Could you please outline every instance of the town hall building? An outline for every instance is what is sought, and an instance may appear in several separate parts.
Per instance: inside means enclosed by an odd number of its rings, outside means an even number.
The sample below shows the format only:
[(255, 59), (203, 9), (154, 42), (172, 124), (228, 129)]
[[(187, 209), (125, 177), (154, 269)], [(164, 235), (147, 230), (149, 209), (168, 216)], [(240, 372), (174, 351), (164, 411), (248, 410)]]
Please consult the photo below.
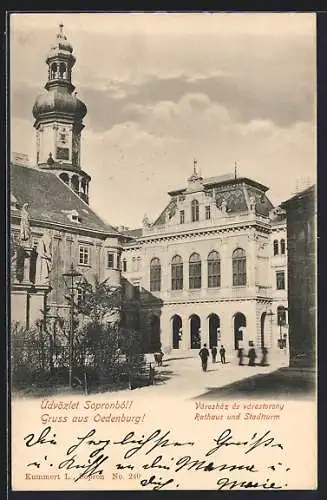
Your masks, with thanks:
[[(203, 178), (198, 174), (195, 163), (193, 174), (189, 177), (186, 187), (171, 191), (169, 203), (153, 224), (145, 218), (142, 230), (124, 232), (131, 238), (125, 242), (122, 257), (122, 276), (139, 288), (141, 308), (141, 328), (148, 336), (150, 344), (160, 341), (164, 351), (198, 350), (204, 342), (210, 347), (223, 344), (227, 352), (233, 354), (240, 347), (248, 348), (249, 342), (260, 348), (264, 347), (277, 356), (286, 344), (287, 312), (286, 225), (284, 212), (279, 208), (275, 209), (266, 195), (268, 188), (251, 179), (231, 175)], [(281, 360), (286, 360), (282, 353)]]

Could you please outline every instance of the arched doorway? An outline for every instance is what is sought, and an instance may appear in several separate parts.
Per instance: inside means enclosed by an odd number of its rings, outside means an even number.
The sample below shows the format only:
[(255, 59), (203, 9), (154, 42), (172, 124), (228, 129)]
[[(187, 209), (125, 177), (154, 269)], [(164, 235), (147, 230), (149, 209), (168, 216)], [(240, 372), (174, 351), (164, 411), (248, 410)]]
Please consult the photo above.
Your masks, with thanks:
[(261, 343), (261, 347), (264, 348), (265, 346), (265, 322), (267, 313), (265, 312), (263, 312), (261, 316), (260, 324), (260, 328), (261, 336), (260, 334)]
[(200, 349), (201, 347), (201, 333), (200, 331), (201, 323), (200, 319), (198, 315), (195, 314), (190, 317), (190, 334), (191, 340), (190, 345), (191, 343), (191, 349)]
[(178, 315), (174, 315), (172, 319), (172, 324), (173, 344), (173, 349), (179, 349), (180, 339), (180, 335), (182, 327), (182, 320), (180, 316)]
[(160, 336), (160, 320), (159, 316), (156, 315), (152, 315), (150, 321), (150, 352), (154, 352), (158, 351), (161, 347)]
[(220, 319), (218, 315), (216, 314), (210, 314), (209, 319), (209, 344), (210, 348), (214, 346), (217, 346), (218, 340), (218, 332), (220, 328)]
[(239, 312), (237, 312), (234, 316), (234, 345), (235, 349), (239, 349), (239, 345), (243, 340), (243, 330), (246, 326), (246, 318), (244, 314)]

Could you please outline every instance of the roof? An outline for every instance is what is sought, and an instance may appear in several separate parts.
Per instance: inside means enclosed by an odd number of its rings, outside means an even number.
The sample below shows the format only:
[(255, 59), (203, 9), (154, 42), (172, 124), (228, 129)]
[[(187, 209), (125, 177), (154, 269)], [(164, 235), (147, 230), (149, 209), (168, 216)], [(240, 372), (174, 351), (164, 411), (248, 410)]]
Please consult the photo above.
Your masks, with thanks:
[[(227, 212), (231, 214), (236, 213), (244, 212), (248, 210), (248, 201), (251, 197), (255, 197), (256, 207), (256, 213), (268, 217), (273, 205), (266, 195), (267, 187), (253, 180), (246, 177), (236, 177), (230, 173), (225, 175), (217, 176), (204, 179), (200, 182), (203, 184), (205, 192), (212, 192), (211, 196), (214, 196), (217, 207), (221, 207), (223, 201), (227, 203)], [(186, 187), (185, 189), (174, 191), (170, 191), (169, 194), (172, 198), (171, 199), (154, 223), (154, 225), (164, 225), (167, 214), (169, 218), (175, 215), (179, 196), (185, 197), (188, 193)]]
[[(11, 164), (11, 193), (16, 198), (18, 210), (16, 215), (20, 215), (20, 209), (24, 203), (28, 203), (30, 218), (39, 220), (50, 223), (49, 222), (70, 226), (76, 230), (77, 228), (119, 235), (119, 234), (113, 227), (106, 223), (76, 194), (62, 181), (53, 173), (48, 171), (43, 171), (33, 167)], [(66, 213), (76, 209), (81, 219), (81, 223), (74, 223), (68, 217)]]
[(297, 193), (287, 200), (281, 203), (281, 207), (284, 208), (286, 208), (286, 206), (294, 202), (296, 202), (303, 198), (303, 197), (314, 194), (316, 189), (315, 183), (307, 188)]
[[(212, 186), (219, 184), (221, 185), (231, 183), (229, 182), (238, 183), (242, 183), (244, 182), (265, 192), (268, 190), (268, 187), (252, 179), (245, 177), (239, 177), (235, 178), (235, 174), (231, 173), (205, 178), (202, 179), (202, 182), (205, 187)], [(170, 195), (174, 195), (179, 194), (185, 192), (187, 188), (178, 189), (172, 190), (167, 193)]]
[(121, 233), (122, 234), (125, 236), (129, 236), (135, 238), (141, 237), (143, 233), (143, 229), (141, 228), (138, 228), (134, 229), (122, 230)]

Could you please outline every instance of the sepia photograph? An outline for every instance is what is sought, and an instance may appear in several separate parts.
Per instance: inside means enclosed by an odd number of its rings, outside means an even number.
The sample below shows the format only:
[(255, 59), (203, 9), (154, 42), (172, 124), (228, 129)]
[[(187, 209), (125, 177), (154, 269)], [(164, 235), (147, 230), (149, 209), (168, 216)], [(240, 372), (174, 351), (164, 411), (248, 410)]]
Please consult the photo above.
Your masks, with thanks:
[(316, 292), (316, 231), (315, 24), (313, 15), (289, 14), (48, 14), (12, 14), (10, 20), (11, 161), (10, 165), (11, 341), (13, 397), (38, 397), (51, 394), (116, 392), (184, 398), (249, 397), (314, 397), (315, 381)]
[(316, 289), (317, 230), (316, 173), (316, 21), (314, 13), (84, 13), (10, 13), (8, 35), (9, 150), (10, 210), (9, 252), (10, 344), (11, 485), (14, 491), (173, 490), (311, 490), (317, 488)]

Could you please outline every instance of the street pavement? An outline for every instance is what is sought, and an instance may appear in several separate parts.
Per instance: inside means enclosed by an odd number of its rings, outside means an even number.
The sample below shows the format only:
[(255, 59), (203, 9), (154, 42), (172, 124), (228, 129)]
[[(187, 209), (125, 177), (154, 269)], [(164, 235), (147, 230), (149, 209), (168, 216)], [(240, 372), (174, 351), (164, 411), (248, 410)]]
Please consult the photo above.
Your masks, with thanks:
[[(277, 368), (269, 366), (266, 367), (260, 366), (251, 367), (246, 365), (242, 366), (229, 362), (222, 364), (219, 362), (212, 364), (209, 358), (207, 373), (202, 371), (200, 358), (198, 357), (181, 358), (173, 357), (170, 359), (164, 359), (162, 367), (156, 367), (156, 379), (154, 385), (135, 389), (132, 392), (133, 397), (177, 397), (180, 399), (191, 399), (206, 395), (214, 390), (239, 381), (257, 375), (269, 374)], [(131, 391), (118, 391), (119, 396), (131, 396)]]

